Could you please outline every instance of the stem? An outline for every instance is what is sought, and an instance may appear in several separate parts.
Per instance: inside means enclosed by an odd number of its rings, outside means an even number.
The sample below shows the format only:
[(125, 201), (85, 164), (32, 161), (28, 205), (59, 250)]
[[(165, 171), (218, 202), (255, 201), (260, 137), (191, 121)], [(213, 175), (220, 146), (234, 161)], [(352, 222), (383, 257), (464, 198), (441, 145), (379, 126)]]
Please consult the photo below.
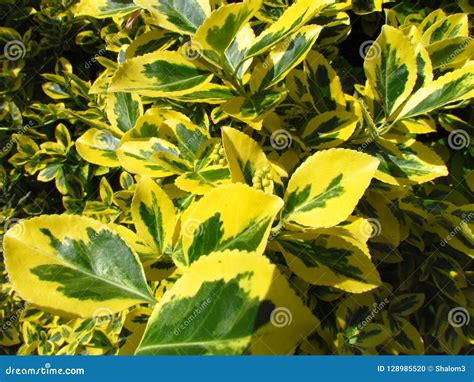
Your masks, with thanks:
[(369, 134), (370, 137), (375, 140), (379, 138), (379, 132), (371, 116), (367, 106), (363, 100), (364, 99), (358, 98), (357, 99), (358, 101), (361, 106), (361, 109), (363, 113), (364, 118), (366, 121), (368, 126)]

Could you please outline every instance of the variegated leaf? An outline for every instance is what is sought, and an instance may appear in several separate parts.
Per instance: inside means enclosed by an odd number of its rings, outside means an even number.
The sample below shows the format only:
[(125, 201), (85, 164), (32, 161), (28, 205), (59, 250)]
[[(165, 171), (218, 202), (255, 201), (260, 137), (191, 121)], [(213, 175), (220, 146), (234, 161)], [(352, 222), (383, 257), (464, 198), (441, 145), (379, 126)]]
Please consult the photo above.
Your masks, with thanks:
[[(318, 325), (318, 321), (302, 303), (291, 288), (285, 278), (280, 276), (277, 267), (269, 262), (265, 257), (252, 253), (233, 251), (216, 252), (200, 259), (193, 264), (171, 290), (165, 294), (151, 316), (143, 338), (136, 352), (137, 355), (162, 355), (259, 354), (289, 354), (293, 352), (297, 344), (304, 338)], [(272, 324), (277, 314), (287, 322), (286, 326)]]
[(133, 305), (144, 302), (155, 303), (146, 282), (142, 267), (135, 252), (110, 228), (93, 219), (74, 215), (44, 215), (19, 223), (6, 233), (4, 243), (6, 267), (11, 281), (19, 295), (24, 299), (51, 311), (67, 313), (86, 317), (123, 310)]
[(325, 57), (319, 53), (312, 51), (307, 55), (305, 62), (305, 72), (307, 76), (305, 83), (308, 92), (311, 96), (311, 101), (315, 109), (320, 113), (337, 110), (345, 110), (346, 102), (340, 79)]
[(175, 32), (185, 34), (194, 34), (199, 27), (210, 14), (211, 10), (209, 0), (134, 0), (135, 3), (151, 12), (154, 17), (157, 24), (163, 28)]
[(199, 149), (209, 138), (209, 134), (205, 129), (186, 120), (180, 117), (168, 118), (164, 122), (174, 133), (178, 142), (178, 148), (180, 152), (180, 156), (191, 163), (195, 159)]
[(289, 71), (302, 62), (315, 42), (323, 27), (315, 25), (310, 25), (304, 27), (274, 47), (269, 56), (259, 65), (255, 69), (250, 80), (250, 85), (254, 92), (260, 90), (264, 90), (273, 86), (285, 78)]
[(138, 183), (136, 188), (131, 207), (131, 211), (136, 230), (141, 239), (156, 251), (156, 255), (161, 255), (167, 252), (171, 245), (176, 222), (176, 218), (173, 203), (165, 192), (150, 178), (142, 178)]
[(320, 11), (332, 2), (328, 0), (299, 0), (292, 5), (281, 15), (279, 19), (257, 37), (253, 44), (248, 50), (246, 55), (246, 59), (260, 54), (269, 49), (296, 31), (307, 23), (316, 13)]
[(213, 83), (209, 83), (204, 85), (199, 87), (199, 88), (184, 95), (178, 96), (169, 97), (178, 101), (187, 102), (201, 103), (214, 104), (222, 104), (228, 101), (237, 95), (233, 90), (226, 86), (221, 85)]
[(183, 248), (185, 261), (188, 266), (202, 256), (206, 256), (213, 252), (236, 249), (241, 251), (252, 252), (259, 254), (263, 253), (273, 220), (283, 204), (282, 200), (275, 196), (266, 194), (242, 184), (231, 184), (218, 187), (208, 193), (183, 214), (181, 221), (181, 232), (183, 240)]
[(286, 92), (268, 90), (268, 91), (256, 93), (248, 97), (234, 97), (222, 106), (223, 111), (229, 115), (237, 119), (246, 123), (256, 130), (260, 130), (262, 126), (263, 120), (267, 114), (273, 110), (279, 103), (283, 101), (287, 94)]
[[(165, 140), (158, 138), (152, 138), (148, 140), (135, 140), (124, 142), (117, 150), (117, 154), (119, 161), (123, 168), (132, 173), (152, 177), (165, 177), (176, 173), (185, 172), (187, 169), (185, 164), (183, 165), (179, 157), (179, 149), (174, 145)], [(156, 154), (162, 154), (167, 156), (162, 160), (158, 160), (161, 158), (156, 158)], [(179, 165), (170, 167), (169, 162), (173, 160)], [(176, 168), (179, 166), (181, 167), (177, 172)]]
[(235, 76), (240, 83), (245, 83), (246, 81), (245, 74), (252, 63), (252, 59), (249, 59), (244, 62), (241, 61), (246, 57), (246, 52), (255, 39), (255, 34), (250, 24), (245, 24), (242, 28), (236, 35), (234, 39), (225, 51), (224, 54), (224, 66), (225, 70)]
[(219, 66), (223, 65), (222, 57), (224, 52), (229, 46), (236, 36), (241, 28), (246, 24), (255, 13), (262, 6), (262, 0), (244, 0), (243, 2), (225, 5), (219, 8), (210, 15), (199, 28), (193, 38), (193, 45), (198, 47), (203, 56)]
[(119, 145), (119, 139), (114, 136), (109, 130), (101, 130), (93, 128), (89, 130), (80, 137), (77, 140), (75, 144), (77, 151), (82, 158), (88, 162), (102, 166), (109, 167), (116, 167), (120, 166), (117, 156), (116, 151)]
[(229, 169), (218, 165), (210, 166), (203, 169), (196, 170), (192, 172), (188, 172), (179, 176), (175, 181), (175, 185), (180, 189), (197, 195), (203, 195), (210, 191), (214, 188), (231, 182), (230, 173)]
[[(266, 173), (271, 174), (271, 164), (257, 142), (256, 142), (244, 133), (230, 127), (226, 126), (222, 128), (222, 139), (233, 182), (239, 182), (265, 190), (267, 192), (272, 193), (273, 189), (273, 182), (269, 176), (263, 177)], [(260, 178), (255, 175), (262, 175)], [(265, 178), (267, 180), (264, 185)]]
[(462, 100), (467, 100), (474, 97), (474, 63), (469, 63), (464, 67), (450, 72), (421, 88), (412, 95), (401, 111), (397, 118), (399, 119), (411, 117), (427, 113), (435, 109), (440, 108), (450, 103)]
[(377, 145), (371, 144), (367, 146), (366, 151), (379, 158), (381, 163), (375, 177), (384, 182), (394, 185), (402, 185), (428, 182), (439, 177), (448, 175), (448, 170), (442, 159), (431, 149), (414, 139), (399, 138), (398, 136), (397, 140), (379, 140)]
[(331, 111), (320, 114), (316, 117), (310, 120), (303, 131), (301, 137), (305, 145), (309, 147), (321, 149), (334, 147), (339, 145), (350, 138), (357, 126), (358, 122), (358, 118), (351, 113), (343, 111)]
[(73, 9), (74, 13), (79, 16), (92, 16), (96, 18), (105, 18), (115, 16), (120, 16), (128, 14), (140, 8), (138, 6), (134, 0), (81, 0)]
[(415, 85), (417, 78), (417, 68), (415, 50), (404, 33), (390, 26), (384, 25), (381, 33), (369, 50), (364, 63), (364, 68), (368, 81), (374, 92), (383, 104), (386, 117), (390, 117), (402, 104), (410, 95)]
[(370, 258), (365, 252), (362, 244), (351, 238), (338, 236), (329, 236), (315, 232), (306, 232), (284, 236), (278, 239), (278, 244), (291, 270), (304, 280), (312, 284), (330, 286), (353, 293), (361, 293), (376, 288), (381, 284), (380, 277)]
[(292, 227), (304, 227), (321, 228), (334, 226), (346, 219), (354, 209), (372, 179), (379, 164), (377, 159), (366, 154), (351, 150), (341, 149), (331, 149), (318, 152), (306, 160), (294, 173), (289, 181), (285, 196), (285, 207), (283, 213), (285, 224)]
[(118, 92), (119, 93), (111, 93), (107, 95), (106, 104), (106, 111), (108, 119), (115, 131), (125, 132), (131, 130), (135, 125), (139, 117), (143, 115), (143, 106), (140, 97), (134, 94)]
[(437, 42), (426, 47), (428, 53), (434, 69), (438, 69), (444, 70), (458, 64), (461, 64), (474, 57), (474, 42), (472, 37), (466, 37), (463, 36), (459, 37), (455, 37)]
[(455, 37), (459, 37), (463, 36), (465, 37), (469, 36), (468, 25), (468, 18), (467, 14), (457, 13), (459, 14), (453, 14), (449, 16), (441, 18), (432, 24), (424, 31), (421, 42), (426, 46), (430, 45), (443, 40)]
[(169, 33), (160, 29), (156, 29), (144, 33), (137, 37), (132, 42), (128, 47), (125, 53), (125, 57), (127, 60), (149, 53), (151, 53), (157, 50), (164, 50), (171, 46), (175, 42), (175, 38)]
[(208, 84), (212, 78), (212, 73), (209, 72), (195, 61), (186, 59), (185, 56), (177, 52), (165, 51), (157, 51), (127, 60), (123, 65), (122, 64), (113, 76), (109, 91), (114, 92), (134, 92), (141, 95), (156, 97), (181, 96), (196, 90), (201, 86)]

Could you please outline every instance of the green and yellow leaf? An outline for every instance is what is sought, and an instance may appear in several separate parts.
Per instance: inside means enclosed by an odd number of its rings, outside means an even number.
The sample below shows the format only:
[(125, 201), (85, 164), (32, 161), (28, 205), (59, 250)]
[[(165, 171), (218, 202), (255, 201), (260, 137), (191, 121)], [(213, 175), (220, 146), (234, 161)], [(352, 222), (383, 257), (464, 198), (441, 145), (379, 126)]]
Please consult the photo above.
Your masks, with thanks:
[(139, 8), (135, 0), (81, 0), (73, 9), (74, 13), (79, 16), (91, 16), (97, 18), (104, 18), (116, 16), (123, 16), (135, 11)]
[(461, 64), (474, 57), (474, 42), (472, 37), (467, 37), (461, 36), (451, 38), (437, 42), (426, 47), (427, 52), (428, 52), (434, 69), (438, 69), (444, 70), (453, 66)]
[(323, 149), (335, 147), (348, 140), (354, 132), (358, 124), (358, 118), (354, 114), (343, 111), (332, 111), (322, 113), (310, 120), (303, 131), (301, 138), (306, 146), (313, 148)]
[(113, 135), (110, 131), (92, 128), (78, 138), (75, 144), (77, 151), (82, 158), (88, 162), (102, 166), (109, 167), (116, 167), (120, 166), (117, 156), (116, 151), (119, 145), (120, 140)]
[(404, 33), (390, 26), (384, 25), (381, 33), (369, 50), (364, 63), (364, 69), (368, 82), (382, 103), (384, 107), (386, 117), (390, 117), (402, 104), (410, 95), (415, 85), (417, 78), (417, 67), (415, 50)]
[(470, 62), (464, 67), (445, 74), (429, 84), (421, 88), (412, 95), (399, 114), (397, 119), (407, 118), (427, 113), (451, 103), (462, 100), (468, 100), (474, 96), (474, 64)]
[(240, 83), (245, 83), (249, 76), (245, 77), (246, 74), (253, 60), (249, 59), (244, 62), (241, 61), (246, 57), (246, 52), (255, 39), (255, 34), (250, 24), (245, 24), (242, 28), (236, 35), (234, 39), (224, 52), (224, 69), (235, 76)]
[(229, 169), (218, 165), (213, 165), (202, 169), (180, 175), (175, 181), (175, 185), (182, 190), (197, 195), (203, 195), (217, 187), (231, 182), (230, 173)]
[(305, 71), (307, 78), (304, 83), (307, 89), (308, 94), (311, 95), (311, 101), (315, 109), (320, 113), (328, 111), (345, 110), (346, 102), (340, 79), (335, 71), (324, 56), (317, 52), (311, 51), (307, 56), (305, 62)]
[(44, 215), (19, 223), (7, 232), (4, 240), (5, 260), (10, 280), (18, 293), (23, 299), (49, 310), (87, 317), (97, 316), (109, 312), (118, 312), (136, 304), (154, 301), (146, 283), (143, 270), (136, 254), (118, 235), (108, 227), (93, 219), (74, 215)]
[(421, 42), (426, 46), (433, 44), (442, 40), (449, 39), (455, 37), (465, 37), (469, 36), (468, 23), (468, 14), (457, 13), (459, 14), (453, 14), (446, 17), (440, 19), (434, 23), (428, 28), (424, 31)]
[(380, 277), (370, 258), (356, 241), (347, 237), (329, 236), (315, 232), (304, 232), (284, 236), (278, 239), (278, 244), (290, 269), (302, 279), (312, 284), (329, 286), (353, 293), (361, 293), (376, 288), (381, 284)]
[(135, 125), (139, 117), (143, 116), (143, 107), (141, 99), (138, 95), (134, 94), (118, 92), (119, 93), (108, 93), (106, 101), (106, 113), (109, 121), (115, 131), (126, 132), (132, 129)]
[(150, 178), (142, 178), (138, 183), (136, 188), (131, 207), (131, 212), (137, 233), (149, 246), (155, 250), (157, 255), (161, 255), (165, 253), (172, 242), (174, 230), (176, 223), (176, 217), (173, 203), (166, 193)]
[(249, 187), (245, 185), (236, 183), (217, 187), (206, 194), (188, 210), (183, 215), (181, 221), (181, 231), (183, 243), (184, 258), (188, 266), (202, 256), (206, 256), (213, 252), (233, 249), (260, 254), (264, 251), (274, 218), (283, 205), (283, 201), (277, 197)]
[(109, 89), (112, 92), (133, 92), (142, 95), (157, 97), (181, 96), (196, 90), (210, 82), (213, 75), (195, 61), (186, 59), (185, 56), (177, 52), (165, 51), (156, 51), (128, 60), (122, 64), (113, 76)]
[(378, 140), (378, 147), (371, 145), (367, 147), (367, 151), (377, 157), (381, 163), (375, 176), (378, 180), (394, 185), (402, 185), (422, 183), (430, 181), (439, 177), (448, 175), (448, 170), (442, 159), (432, 150), (423, 144), (413, 139), (397, 137), (395, 140)]
[(153, 16), (157, 25), (165, 29), (175, 32), (185, 34), (194, 34), (199, 27), (210, 14), (211, 10), (209, 0), (133, 0), (137, 5), (148, 10)]
[(260, 54), (271, 48), (276, 44), (295, 32), (313, 18), (315, 14), (331, 3), (329, 0), (299, 0), (284, 11), (278, 20), (258, 36), (252, 45), (248, 50), (246, 55), (246, 59)]
[(285, 196), (285, 207), (283, 213), (285, 224), (291, 227), (302, 227), (321, 228), (334, 226), (343, 221), (351, 214), (372, 179), (379, 164), (377, 159), (366, 154), (351, 150), (343, 149), (331, 149), (318, 152), (306, 160), (294, 173), (289, 181)]
[(219, 66), (223, 65), (222, 57), (225, 50), (227, 49), (241, 29), (259, 9), (262, 4), (262, 0), (244, 0), (243, 2), (225, 5), (212, 12), (211, 14), (198, 29), (192, 40), (194, 46), (198, 47), (203, 56)]
[(232, 98), (236, 96), (233, 90), (226, 86), (221, 85), (213, 83), (208, 83), (199, 87), (199, 88), (184, 95), (169, 97), (178, 101), (187, 102), (199, 103), (216, 104), (222, 104), (228, 101)]
[(137, 355), (156, 355), (257, 354), (291, 354), (299, 342), (313, 331), (319, 322), (303, 304), (293, 291), (284, 277), (280, 276), (276, 266), (270, 263), (265, 257), (252, 253), (233, 251), (223, 251), (204, 257), (195, 262), (169, 292), (165, 294), (156, 307), (150, 319), (143, 338), (136, 352)]
[(125, 58), (129, 60), (136, 57), (159, 50), (165, 50), (171, 46), (175, 42), (175, 38), (169, 33), (163, 30), (159, 29), (156, 29), (149, 31), (142, 34), (133, 40), (132, 42), (128, 47), (125, 53)]
[(397, 354), (416, 355), (423, 355), (425, 352), (425, 348), (423, 339), (417, 329), (407, 320), (403, 320), (403, 325), (400, 331), (393, 339), (389, 344), (396, 349)]
[[(263, 174), (265, 170), (271, 171), (271, 165), (265, 154), (258, 144), (246, 134), (228, 126), (225, 126), (221, 128), (222, 134), (222, 139), (233, 182), (237, 182), (244, 183), (250, 186), (255, 186), (254, 178), (256, 177), (256, 172), (259, 171), (258, 175)], [(266, 192), (272, 193), (273, 189), (273, 182), (269, 180), (268, 185), (264, 188)]]
[(229, 115), (237, 119), (246, 123), (256, 130), (260, 130), (262, 126), (265, 117), (270, 112), (280, 103), (285, 99), (287, 93), (283, 91), (278, 91), (268, 90), (268, 91), (256, 93), (248, 97), (234, 97), (222, 106), (223, 111)]
[[(134, 174), (138, 174), (143, 176), (156, 177), (165, 177), (176, 173), (185, 172), (186, 168), (182, 168), (177, 171), (175, 168), (183, 166), (179, 157), (179, 149), (171, 143), (165, 140), (158, 138), (152, 138), (148, 140), (138, 140), (128, 141), (120, 145), (117, 151), (117, 156), (122, 167), (126, 170)], [(171, 166), (170, 164), (174, 160), (179, 166)], [(156, 154), (163, 154), (162, 158), (156, 158)]]
[(195, 159), (200, 147), (209, 139), (209, 134), (207, 130), (181, 117), (167, 118), (164, 122), (174, 133), (178, 142), (178, 148), (180, 152), (180, 156), (184, 159), (191, 162)]
[(304, 60), (323, 28), (317, 25), (310, 25), (302, 28), (297, 32), (275, 46), (267, 58), (260, 64), (256, 67), (252, 74), (250, 81), (250, 86), (253, 91), (264, 90), (273, 86), (285, 78), (288, 73), (295, 67)]

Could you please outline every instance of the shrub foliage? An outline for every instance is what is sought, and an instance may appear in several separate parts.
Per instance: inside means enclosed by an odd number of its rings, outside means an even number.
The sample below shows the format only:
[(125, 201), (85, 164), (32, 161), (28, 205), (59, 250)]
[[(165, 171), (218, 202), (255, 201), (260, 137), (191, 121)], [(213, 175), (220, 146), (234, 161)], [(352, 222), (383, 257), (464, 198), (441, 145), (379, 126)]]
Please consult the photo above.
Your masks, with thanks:
[(0, 345), (5, 354), (465, 354), (474, 341), (474, 290), (473, 255), (474, 185), (472, 133), (473, 117), (470, 100), (474, 95), (474, 48), (469, 21), (474, 10), (471, 1), (434, 1), (286, 0), (79, 0), (0, 0), (1, 27), (0, 158), (2, 256)]

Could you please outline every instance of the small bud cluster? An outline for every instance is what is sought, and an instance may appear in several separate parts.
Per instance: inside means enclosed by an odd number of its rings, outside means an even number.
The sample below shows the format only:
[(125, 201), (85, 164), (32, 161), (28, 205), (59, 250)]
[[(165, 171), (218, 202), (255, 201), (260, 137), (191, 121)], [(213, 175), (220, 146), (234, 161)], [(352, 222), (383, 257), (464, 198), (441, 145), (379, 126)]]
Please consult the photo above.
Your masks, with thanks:
[(261, 169), (256, 170), (253, 176), (252, 181), (253, 187), (263, 190), (266, 192), (270, 192), (273, 182), (273, 177), (270, 170), (270, 166), (266, 165)]
[(228, 163), (227, 162), (225, 155), (225, 152), (223, 147), (219, 145), (216, 145), (213, 150), (211, 157), (214, 163), (219, 165), (224, 166)]

